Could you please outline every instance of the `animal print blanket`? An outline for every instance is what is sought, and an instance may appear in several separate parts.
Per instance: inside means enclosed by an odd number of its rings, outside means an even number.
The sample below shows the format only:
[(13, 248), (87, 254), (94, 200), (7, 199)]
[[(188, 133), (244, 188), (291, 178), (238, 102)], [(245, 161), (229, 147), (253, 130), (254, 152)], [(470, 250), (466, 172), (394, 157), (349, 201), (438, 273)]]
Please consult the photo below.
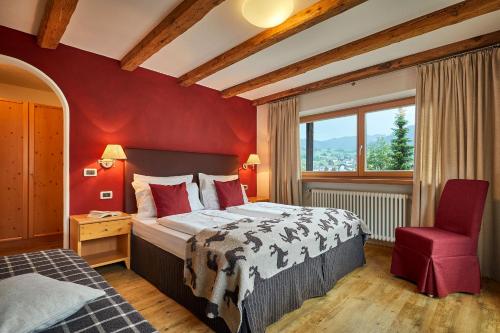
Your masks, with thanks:
[(253, 292), (256, 277), (267, 279), (292, 266), (303, 262), (308, 258), (317, 256), (360, 234), (366, 237), (370, 233), (364, 222), (351, 212), (339, 209), (298, 207), (296, 211), (277, 219), (247, 218), (221, 226), (205, 229), (187, 241), (184, 275), (186, 285), (190, 286), (195, 296), (206, 298), (209, 302), (207, 313), (209, 317), (222, 317), (232, 332), (238, 332), (242, 317), (242, 301)]

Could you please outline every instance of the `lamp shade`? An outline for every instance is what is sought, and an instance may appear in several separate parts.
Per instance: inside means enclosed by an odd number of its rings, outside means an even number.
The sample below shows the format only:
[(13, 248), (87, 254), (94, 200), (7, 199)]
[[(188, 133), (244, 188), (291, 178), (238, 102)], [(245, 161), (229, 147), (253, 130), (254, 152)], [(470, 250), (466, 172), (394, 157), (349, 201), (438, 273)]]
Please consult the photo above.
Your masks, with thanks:
[(259, 158), (258, 154), (250, 154), (246, 163), (248, 165), (257, 165), (261, 164), (260, 158)]
[(245, 0), (242, 7), (242, 13), (245, 19), (254, 25), (263, 28), (270, 28), (278, 25), (285, 21), (292, 13), (294, 8), (294, 0)]
[(121, 145), (117, 144), (108, 144), (105, 149), (102, 155), (102, 159), (123, 160), (127, 159), (127, 158), (123, 149)]

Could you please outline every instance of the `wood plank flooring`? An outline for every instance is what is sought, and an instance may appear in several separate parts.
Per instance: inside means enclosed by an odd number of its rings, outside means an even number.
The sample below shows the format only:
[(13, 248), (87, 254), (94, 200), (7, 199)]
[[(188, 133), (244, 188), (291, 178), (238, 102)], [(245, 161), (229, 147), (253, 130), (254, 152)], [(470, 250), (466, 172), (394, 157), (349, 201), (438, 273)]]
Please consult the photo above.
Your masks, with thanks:
[[(442, 299), (433, 299), (415, 292), (415, 286), (409, 282), (393, 277), (389, 272), (391, 248), (372, 245), (366, 245), (367, 264), (342, 279), (326, 296), (306, 301), (300, 309), (288, 314), (267, 329), (267, 333), (290, 332), (459, 332), (500, 332), (500, 284), (490, 280), (484, 280), (481, 295), (454, 294)], [(115, 289), (138, 310), (161, 332), (211, 332), (211, 330), (184, 308), (160, 292), (148, 282), (133, 272), (126, 270), (122, 265), (113, 265), (97, 269)]]

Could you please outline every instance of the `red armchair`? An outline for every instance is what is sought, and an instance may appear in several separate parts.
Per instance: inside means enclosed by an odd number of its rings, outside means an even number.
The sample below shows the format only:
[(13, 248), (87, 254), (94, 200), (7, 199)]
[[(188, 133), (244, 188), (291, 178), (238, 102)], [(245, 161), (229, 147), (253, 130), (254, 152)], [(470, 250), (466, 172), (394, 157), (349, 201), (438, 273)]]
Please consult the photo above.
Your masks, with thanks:
[(392, 256), (391, 273), (417, 283), (418, 290), (423, 293), (443, 297), (454, 292), (465, 292), (475, 294), (480, 293), (480, 269), (477, 254), (477, 247), (484, 206), (489, 185), (488, 181), (472, 180), (449, 180), (446, 184), (440, 199), (434, 227), (405, 227), (396, 229), (396, 240)]

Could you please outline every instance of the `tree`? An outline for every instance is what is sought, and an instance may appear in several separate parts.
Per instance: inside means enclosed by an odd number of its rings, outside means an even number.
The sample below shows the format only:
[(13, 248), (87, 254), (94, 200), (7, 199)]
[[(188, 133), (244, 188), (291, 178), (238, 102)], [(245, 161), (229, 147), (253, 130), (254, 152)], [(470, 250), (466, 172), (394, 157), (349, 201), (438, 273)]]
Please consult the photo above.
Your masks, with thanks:
[(367, 166), (368, 170), (387, 170), (390, 166), (390, 150), (391, 146), (389, 144), (385, 139), (386, 138), (379, 136), (376, 141), (368, 146), (367, 153)]
[(405, 113), (403, 109), (400, 109), (398, 113), (395, 117), (394, 124), (395, 128), (392, 129), (393, 135), (391, 143), (391, 147), (389, 163), (390, 163), (389, 170), (411, 170), (413, 166), (413, 146), (410, 145), (410, 139), (408, 138), (408, 134), (409, 130), (407, 126), (408, 122), (405, 118)]

